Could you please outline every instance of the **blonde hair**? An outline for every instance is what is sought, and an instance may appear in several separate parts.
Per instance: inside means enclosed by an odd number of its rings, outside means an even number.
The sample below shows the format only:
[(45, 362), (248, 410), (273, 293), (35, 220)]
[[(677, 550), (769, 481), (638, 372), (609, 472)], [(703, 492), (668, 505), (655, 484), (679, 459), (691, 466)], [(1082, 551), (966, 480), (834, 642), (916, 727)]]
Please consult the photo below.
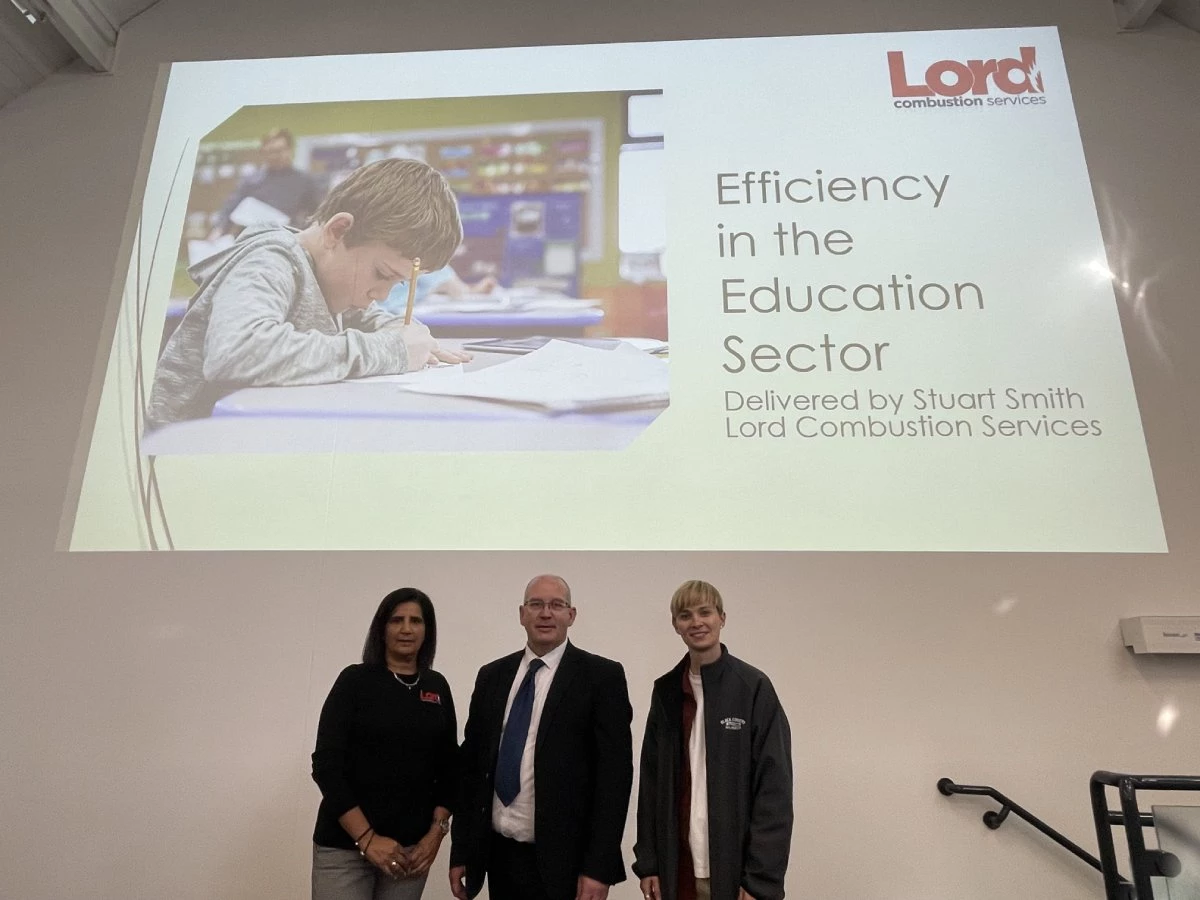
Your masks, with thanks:
[(323, 225), (339, 212), (351, 213), (355, 221), (344, 237), (348, 248), (379, 241), (409, 259), (420, 257), (424, 272), (439, 269), (446, 265), (462, 241), (463, 233), (455, 196), (443, 175), (426, 163), (411, 159), (385, 159), (359, 168), (329, 192), (314, 214), (313, 221)]
[(671, 601), (671, 612), (673, 617), (686, 609), (698, 606), (709, 605), (713, 606), (719, 614), (724, 615), (723, 601), (720, 592), (710, 583), (699, 580), (689, 580), (680, 585), (673, 594)]

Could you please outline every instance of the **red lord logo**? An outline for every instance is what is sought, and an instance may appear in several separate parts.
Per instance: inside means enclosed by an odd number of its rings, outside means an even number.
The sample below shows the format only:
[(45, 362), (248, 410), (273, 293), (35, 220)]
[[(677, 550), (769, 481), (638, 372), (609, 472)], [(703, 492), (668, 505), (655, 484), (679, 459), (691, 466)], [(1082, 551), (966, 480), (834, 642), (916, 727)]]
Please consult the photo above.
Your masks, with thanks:
[(1036, 60), (1036, 47), (1019, 47), (1019, 58), (959, 61), (947, 59), (934, 62), (926, 69), (922, 81), (910, 84), (903, 51), (890, 51), (887, 53), (893, 98), (959, 97), (966, 95), (989, 95), (993, 86), (1006, 95), (1039, 95), (1044, 93), (1043, 79)]

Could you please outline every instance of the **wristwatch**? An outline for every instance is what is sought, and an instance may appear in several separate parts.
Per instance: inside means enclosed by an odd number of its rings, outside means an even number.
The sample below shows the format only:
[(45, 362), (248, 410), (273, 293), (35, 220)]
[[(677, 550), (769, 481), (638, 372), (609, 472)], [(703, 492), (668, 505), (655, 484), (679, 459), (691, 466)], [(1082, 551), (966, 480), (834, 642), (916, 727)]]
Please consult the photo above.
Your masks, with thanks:
[(447, 818), (442, 818), (440, 819), (435, 819), (433, 823), (439, 827), (443, 835), (448, 835), (450, 831), (450, 820)]

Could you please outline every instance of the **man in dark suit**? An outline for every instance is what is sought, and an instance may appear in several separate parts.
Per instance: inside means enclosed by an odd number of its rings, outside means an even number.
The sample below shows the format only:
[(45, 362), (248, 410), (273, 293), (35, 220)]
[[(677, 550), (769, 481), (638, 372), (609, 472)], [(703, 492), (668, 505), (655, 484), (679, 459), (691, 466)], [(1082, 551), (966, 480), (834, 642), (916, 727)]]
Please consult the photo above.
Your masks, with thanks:
[(463, 777), (461, 800), (454, 819), (449, 877), (456, 900), (474, 898), (487, 875), (490, 900), (605, 900), (610, 886), (626, 879), (620, 847), (632, 785), (631, 708), (623, 669), (619, 663), (582, 651), (567, 641), (567, 631), (577, 616), (567, 583), (556, 575), (540, 575), (529, 581), (519, 615), (528, 637), (526, 649), (483, 666), (478, 675), (471, 701), (461, 754)]

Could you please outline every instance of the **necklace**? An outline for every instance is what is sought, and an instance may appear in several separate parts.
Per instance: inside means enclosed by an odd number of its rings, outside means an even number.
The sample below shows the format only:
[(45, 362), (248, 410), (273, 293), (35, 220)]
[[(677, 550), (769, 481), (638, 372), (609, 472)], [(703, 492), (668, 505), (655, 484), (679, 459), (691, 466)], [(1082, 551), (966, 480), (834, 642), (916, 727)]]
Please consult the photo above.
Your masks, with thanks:
[(416, 673), (415, 679), (410, 683), (401, 678), (400, 673), (392, 672), (393, 676), (396, 681), (410, 690), (416, 687), (420, 679), (420, 672)]

